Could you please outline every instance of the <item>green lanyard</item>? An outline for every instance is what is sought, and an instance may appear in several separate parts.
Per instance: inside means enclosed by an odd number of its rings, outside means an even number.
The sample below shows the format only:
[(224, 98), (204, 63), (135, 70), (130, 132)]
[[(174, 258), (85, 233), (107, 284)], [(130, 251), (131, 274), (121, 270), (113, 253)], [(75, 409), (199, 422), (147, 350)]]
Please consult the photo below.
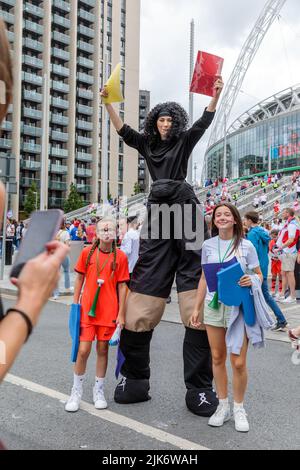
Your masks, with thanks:
[(112, 253), (112, 247), (109, 254), (100, 269), (99, 264), (99, 252), (102, 251), (98, 247), (96, 260), (97, 274), (97, 279), (98, 279), (101, 273), (104, 269), (108, 262)]
[(219, 259), (219, 263), (221, 263), (222, 264), (225, 260), (233, 244), (233, 240), (232, 239), (227, 249), (223, 258), (224, 259), (221, 259), (220, 242), (220, 237), (218, 237), (218, 245)]

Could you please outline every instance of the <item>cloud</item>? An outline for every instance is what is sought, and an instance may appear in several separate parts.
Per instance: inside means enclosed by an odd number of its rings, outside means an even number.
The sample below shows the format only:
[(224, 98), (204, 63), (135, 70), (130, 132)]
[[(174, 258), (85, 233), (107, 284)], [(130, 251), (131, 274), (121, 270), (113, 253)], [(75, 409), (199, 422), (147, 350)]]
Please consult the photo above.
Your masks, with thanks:
[[(151, 91), (151, 99), (152, 105), (163, 101), (174, 100), (179, 102), (188, 110), (189, 66), (189, 31), (191, 18), (195, 18), (195, 49), (205, 50), (224, 57), (225, 61), (223, 73), (224, 81), (228, 80), (242, 47), (251, 31), (265, 4), (265, 0), (252, 0), (248, 2), (237, 0), (141, 0), (141, 79), (140, 86)], [(300, 81), (300, 63), (298, 59), (300, 32), (300, 0), (288, 0), (281, 12), (282, 19), (274, 22), (263, 42), (247, 74), (242, 87), (244, 93), (240, 93), (231, 115), (231, 122), (259, 100), (263, 99)], [(209, 99), (198, 94), (195, 98), (195, 119), (200, 116)], [(208, 132), (195, 152), (194, 159), (201, 165), (209, 134)]]

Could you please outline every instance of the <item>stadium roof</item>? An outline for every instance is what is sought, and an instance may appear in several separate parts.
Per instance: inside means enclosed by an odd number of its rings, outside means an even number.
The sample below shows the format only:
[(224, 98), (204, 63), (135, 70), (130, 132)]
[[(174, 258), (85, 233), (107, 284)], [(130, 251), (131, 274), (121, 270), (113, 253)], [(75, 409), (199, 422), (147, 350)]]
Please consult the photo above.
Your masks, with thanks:
[(228, 135), (244, 128), (247, 128), (258, 123), (272, 118), (278, 115), (290, 112), (296, 109), (300, 109), (300, 84), (294, 86), (281, 91), (257, 104), (248, 110), (235, 120), (228, 130)]

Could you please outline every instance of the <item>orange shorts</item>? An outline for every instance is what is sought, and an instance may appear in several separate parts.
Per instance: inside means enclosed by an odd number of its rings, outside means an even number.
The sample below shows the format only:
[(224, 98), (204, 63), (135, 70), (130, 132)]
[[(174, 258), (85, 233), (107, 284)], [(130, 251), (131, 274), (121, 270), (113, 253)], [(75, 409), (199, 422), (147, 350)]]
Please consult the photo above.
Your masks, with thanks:
[(117, 327), (109, 327), (94, 325), (81, 325), (80, 328), (80, 342), (93, 342), (96, 337), (98, 341), (109, 341), (114, 333), (116, 328)]

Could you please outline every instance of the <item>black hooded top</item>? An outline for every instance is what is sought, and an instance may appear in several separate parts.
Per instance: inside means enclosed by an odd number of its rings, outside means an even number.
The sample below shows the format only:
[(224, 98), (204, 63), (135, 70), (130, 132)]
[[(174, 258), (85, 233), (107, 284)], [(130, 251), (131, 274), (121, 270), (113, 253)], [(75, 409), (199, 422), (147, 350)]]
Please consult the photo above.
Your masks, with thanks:
[(136, 149), (146, 160), (152, 180), (155, 181), (162, 179), (169, 179), (173, 180), (184, 181), (187, 175), (188, 160), (194, 148), (206, 130), (210, 126), (216, 113), (205, 110), (201, 118), (193, 124), (190, 129), (182, 133), (176, 140), (168, 141), (160, 141), (154, 148), (150, 148), (149, 142), (147, 138), (126, 124), (122, 128), (118, 133), (123, 139), (126, 144), (131, 147)]

